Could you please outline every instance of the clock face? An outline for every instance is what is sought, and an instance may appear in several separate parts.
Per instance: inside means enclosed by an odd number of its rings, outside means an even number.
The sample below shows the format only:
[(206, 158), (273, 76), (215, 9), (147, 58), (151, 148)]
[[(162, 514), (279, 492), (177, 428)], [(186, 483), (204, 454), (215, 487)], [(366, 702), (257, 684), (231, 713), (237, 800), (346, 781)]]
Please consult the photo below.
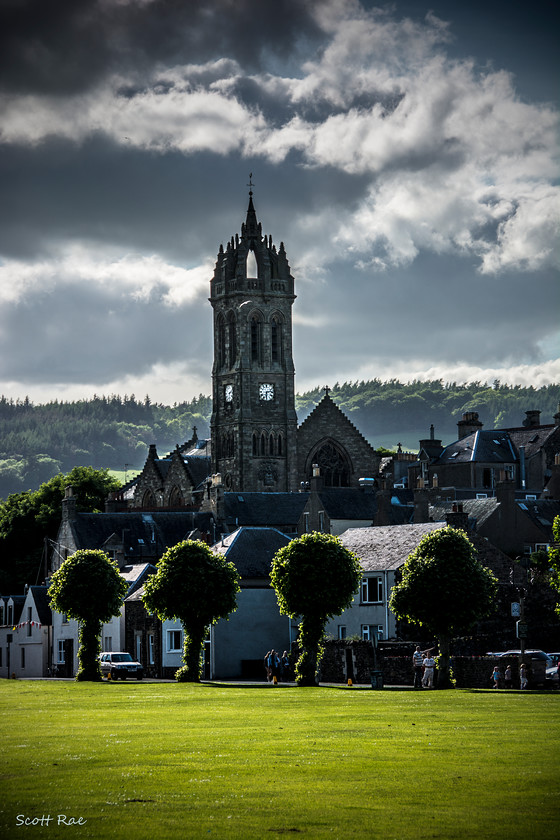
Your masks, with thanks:
[(229, 384), (225, 386), (225, 398), (226, 402), (232, 402), (233, 398), (233, 385)]
[(261, 384), (259, 387), (259, 396), (261, 400), (266, 401), (271, 401), (274, 397), (274, 386), (271, 384)]

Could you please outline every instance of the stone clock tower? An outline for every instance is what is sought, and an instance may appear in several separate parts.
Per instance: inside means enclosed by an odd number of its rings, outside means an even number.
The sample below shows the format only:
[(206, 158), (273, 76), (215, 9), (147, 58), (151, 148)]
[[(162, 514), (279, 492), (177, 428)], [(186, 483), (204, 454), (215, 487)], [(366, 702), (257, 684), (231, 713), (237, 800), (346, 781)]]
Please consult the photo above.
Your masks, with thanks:
[(260, 491), (283, 492), (297, 489), (297, 422), (294, 397), (294, 367), (292, 355), (292, 326), (291, 309), (295, 299), (294, 282), (282, 242), (278, 251), (270, 236), (264, 235), (257, 219), (250, 190), (246, 220), (238, 234), (219, 250), (209, 299), (213, 309), (214, 358), (212, 373), (213, 387), (213, 409), (211, 421), (212, 471), (220, 474), (226, 489), (243, 492)]

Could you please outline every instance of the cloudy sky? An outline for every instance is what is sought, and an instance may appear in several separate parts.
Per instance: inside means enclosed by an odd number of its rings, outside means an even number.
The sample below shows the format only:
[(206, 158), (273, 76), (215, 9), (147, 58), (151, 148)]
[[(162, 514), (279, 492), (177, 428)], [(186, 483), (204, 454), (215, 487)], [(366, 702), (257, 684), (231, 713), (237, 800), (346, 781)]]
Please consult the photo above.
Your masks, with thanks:
[(209, 284), (219, 245), (240, 230), (247, 209), (249, 172), (253, 173), (255, 207), (264, 232), (285, 243), (298, 295), (294, 308), (294, 347), (297, 389), (367, 378), (482, 380), (542, 384), (560, 380), (558, 122), (558, 58), (554, 0), (535, 0), (529, 4), (413, 0), (375, 5), (367, 0), (25, 0), (1, 0), (0, 21), (0, 392), (15, 399), (27, 395), (36, 402), (120, 392), (171, 404), (210, 391), (211, 323)]

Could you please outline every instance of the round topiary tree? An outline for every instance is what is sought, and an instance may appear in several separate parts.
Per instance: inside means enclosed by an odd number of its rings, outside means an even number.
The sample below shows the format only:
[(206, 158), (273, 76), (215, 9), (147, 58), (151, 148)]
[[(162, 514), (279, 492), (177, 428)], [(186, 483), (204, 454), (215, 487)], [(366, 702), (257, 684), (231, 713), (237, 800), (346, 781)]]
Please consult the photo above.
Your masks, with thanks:
[(78, 550), (64, 561), (60, 567), (52, 576), (48, 592), (52, 608), (79, 622), (79, 648), (78, 653), (79, 669), (75, 679), (83, 681), (97, 681), (102, 679), (99, 665), (100, 637), (103, 623), (110, 621), (112, 617), (119, 615), (128, 586), (120, 574), (117, 564), (113, 561), (101, 550)]
[(180, 620), (184, 631), (183, 666), (175, 674), (177, 681), (198, 682), (201, 675), (201, 657), (206, 628), (221, 618), (225, 618), (237, 608), (236, 595), (240, 589), (238, 573), (234, 565), (215, 553), (203, 542), (186, 540), (168, 549), (157, 563), (157, 572), (148, 579), (144, 587), (143, 603), (149, 612), (157, 614), (161, 620)]
[(438, 671), (438, 688), (450, 688), (449, 651), (451, 638), (469, 630), (475, 622), (489, 613), (493, 606), (497, 591), (497, 580), (493, 573), (479, 562), (475, 548), (462, 530), (446, 527), (431, 532), (422, 538), (416, 549), (409, 555), (403, 567), (402, 580), (393, 587), (390, 599), (390, 606), (396, 617), (425, 627), (437, 638), (439, 646)]
[(296, 664), (296, 683), (301, 686), (316, 685), (318, 665), (325, 625), (328, 619), (341, 614), (349, 606), (358, 587), (363, 573), (358, 558), (341, 544), (339, 539), (329, 534), (314, 532), (293, 540), (277, 552), (272, 562), (271, 581), (277, 595), (280, 612), (294, 618), (301, 617), (299, 641), (301, 648), (300, 658)]

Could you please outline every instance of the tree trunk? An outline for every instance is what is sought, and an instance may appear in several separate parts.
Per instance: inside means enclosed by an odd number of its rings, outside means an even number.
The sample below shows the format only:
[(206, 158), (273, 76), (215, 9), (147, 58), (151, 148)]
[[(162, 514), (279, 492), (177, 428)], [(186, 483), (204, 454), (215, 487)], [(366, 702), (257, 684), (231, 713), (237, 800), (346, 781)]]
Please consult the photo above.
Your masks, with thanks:
[(79, 647), (78, 654), (79, 668), (76, 676), (76, 680), (81, 681), (101, 681), (102, 677), (98, 658), (101, 651), (100, 637), (102, 628), (102, 623), (97, 620), (88, 620), (80, 623), (79, 630)]
[(186, 624), (182, 623), (184, 636), (183, 658), (184, 666), (179, 669), (175, 675), (176, 680), (180, 682), (199, 682), (201, 677), (203, 644), (206, 632), (206, 627), (190, 626), (187, 628)]
[(299, 686), (314, 686), (318, 684), (317, 674), (318, 670), (318, 661), (322, 652), (321, 642), (324, 634), (324, 626), (325, 622), (319, 619), (315, 619), (303, 618), (300, 627), (299, 643), (301, 647), (301, 654), (296, 664), (296, 684)]
[(438, 638), (439, 650), (439, 656), (437, 662), (437, 689), (444, 689), (453, 688), (450, 671), (450, 637), (446, 634), (440, 634)]

